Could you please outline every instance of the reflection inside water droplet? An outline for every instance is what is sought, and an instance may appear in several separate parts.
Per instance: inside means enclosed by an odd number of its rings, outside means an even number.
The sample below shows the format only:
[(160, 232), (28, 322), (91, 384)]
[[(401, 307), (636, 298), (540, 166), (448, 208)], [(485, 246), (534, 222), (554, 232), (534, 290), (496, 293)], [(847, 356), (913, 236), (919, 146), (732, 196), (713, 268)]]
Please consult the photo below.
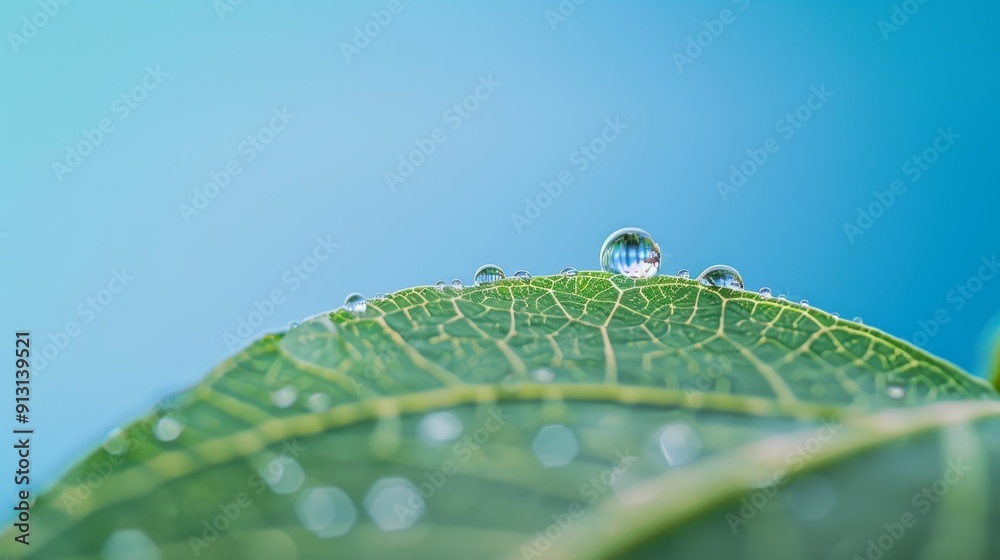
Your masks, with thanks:
[(495, 265), (488, 264), (480, 267), (475, 273), (474, 281), (476, 286), (488, 284), (505, 279), (505, 273), (501, 268)]
[(706, 285), (737, 290), (742, 290), (744, 286), (742, 277), (738, 271), (732, 267), (725, 265), (715, 265), (706, 269), (699, 275), (698, 280), (702, 283)]
[(456, 290), (460, 290), (464, 288), (464, 286), (463, 282), (459, 279), (453, 279), (451, 283), (451, 288)]
[(573, 267), (565, 267), (559, 273), (561, 276), (570, 277), (576, 276), (578, 273), (577, 269)]
[(367, 303), (365, 297), (359, 293), (352, 293), (345, 298), (344, 306), (347, 311), (353, 313), (363, 313), (366, 309)]
[(519, 280), (526, 281), (531, 279), (531, 274), (526, 270), (517, 270), (513, 275), (514, 278)]
[(770, 298), (772, 297), (772, 293), (769, 287), (762, 287), (759, 291), (760, 296), (764, 298)]
[(661, 261), (661, 255), (660, 248), (648, 232), (638, 228), (623, 228), (612, 233), (604, 242), (600, 251), (600, 259), (601, 269), (605, 272), (624, 275), (631, 278), (649, 278), (657, 275)]
[(690, 277), (690, 271), (687, 269), (682, 268), (678, 271), (676, 275), (681, 278), (685, 279), (689, 279)]
[(439, 291), (443, 290), (447, 287), (447, 283), (442, 280), (440, 280), (435, 283), (434, 287)]

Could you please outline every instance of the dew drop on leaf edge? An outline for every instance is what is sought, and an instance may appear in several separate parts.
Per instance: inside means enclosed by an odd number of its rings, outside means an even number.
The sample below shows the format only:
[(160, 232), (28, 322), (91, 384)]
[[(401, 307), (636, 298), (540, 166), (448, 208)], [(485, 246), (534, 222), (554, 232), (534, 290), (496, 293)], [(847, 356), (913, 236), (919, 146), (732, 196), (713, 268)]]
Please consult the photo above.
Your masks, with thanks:
[(617, 230), (607, 237), (601, 248), (599, 254), (601, 269), (605, 272), (623, 275), (634, 279), (645, 278), (650, 278), (657, 275), (661, 261), (661, 255), (660, 248), (649, 233), (642, 229), (629, 227)]
[(505, 273), (499, 266), (488, 264), (480, 267), (475, 273), (474, 278), (474, 282), (476, 286), (488, 284), (505, 279)]
[(359, 293), (352, 293), (345, 298), (344, 305), (346, 310), (352, 313), (360, 313), (365, 311), (367, 306), (367, 302), (364, 296)]
[(743, 278), (737, 270), (732, 267), (725, 265), (714, 265), (706, 269), (699, 275), (698, 279), (701, 283), (706, 285), (737, 290), (742, 290), (744, 286)]

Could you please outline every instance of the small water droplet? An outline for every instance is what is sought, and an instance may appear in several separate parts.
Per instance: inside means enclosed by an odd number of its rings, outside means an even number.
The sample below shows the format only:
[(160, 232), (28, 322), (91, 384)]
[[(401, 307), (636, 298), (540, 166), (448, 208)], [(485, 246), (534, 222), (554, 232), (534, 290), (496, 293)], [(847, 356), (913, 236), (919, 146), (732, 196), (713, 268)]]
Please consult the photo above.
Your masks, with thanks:
[(488, 264), (482, 266), (475, 272), (474, 281), (476, 286), (488, 284), (502, 280), (506, 278), (504, 271), (496, 265)]
[(327, 411), (332, 405), (332, 399), (329, 395), (321, 393), (315, 393), (307, 399), (306, 404), (310, 411), (317, 413)]
[(577, 455), (579, 451), (579, 444), (575, 435), (568, 427), (558, 424), (544, 426), (537, 432), (532, 444), (532, 448), (539, 461), (546, 467), (557, 467), (569, 464)]
[(807, 299), (804, 299), (800, 300), (799, 304), (804, 307), (809, 307), (810, 305), (809, 301)]
[(329, 538), (343, 536), (353, 527), (357, 519), (357, 511), (349, 496), (339, 488), (333, 487), (322, 487), (311, 489), (301, 495), (296, 505), (296, 513), (305, 528), (322, 538)]
[(524, 270), (517, 270), (512, 276), (518, 280), (527, 281), (531, 279), (531, 275), (528, 271)]
[(434, 287), (438, 290), (440, 291), (444, 290), (447, 286), (446, 282), (442, 280), (436, 282)]
[(371, 299), (376, 300), (382, 300), (386, 297), (384, 293), (376, 293), (374, 297)]
[(541, 368), (534, 371), (532, 375), (534, 379), (538, 382), (543, 383), (549, 383), (555, 378), (555, 374), (551, 370), (543, 368)]
[(778, 299), (785, 300), (787, 301), (787, 298), (785, 294), (780, 294), (779, 296), (778, 294)]
[(110, 431), (107, 435), (103, 444), (103, 448), (111, 455), (121, 455), (127, 450), (128, 444), (127, 434), (121, 428), (117, 428)]
[(289, 323), (289, 329), (294, 329), (298, 327), (300, 323), (296, 322), (293, 321)]
[(573, 267), (566, 267), (561, 270), (559, 274), (562, 276), (571, 277), (576, 276), (578, 273), (577, 269)]
[(906, 394), (906, 388), (901, 384), (897, 382), (892, 382), (887, 385), (886, 389), (886, 393), (888, 397), (898, 400), (903, 398)]
[(450, 285), (451, 288), (456, 290), (460, 290), (464, 288), (464, 286), (463, 282), (459, 279), (453, 279)]
[(686, 279), (690, 279), (690, 271), (687, 269), (682, 268), (678, 271), (676, 275), (681, 278)]
[(620, 274), (633, 278), (649, 278), (655, 276), (658, 272), (661, 260), (660, 248), (648, 232), (638, 228), (623, 228), (612, 233), (604, 242), (600, 251), (600, 263), (603, 271), (614, 274)]
[(697, 433), (687, 423), (680, 422), (669, 424), (663, 427), (659, 436), (659, 445), (664, 457), (670, 466), (680, 466), (690, 463), (698, 458), (702, 450), (702, 443)]
[(861, 318), (863, 317), (857, 316), (853, 318), (853, 322), (860, 324), (863, 324), (863, 319)]
[(840, 317), (839, 313), (835, 312), (834, 311), (831, 315), (835, 318), (839, 318)]
[(760, 296), (764, 298), (770, 298), (772, 297), (772, 293), (769, 287), (762, 287), (759, 291)]
[(744, 286), (742, 277), (736, 269), (726, 265), (715, 265), (706, 269), (699, 275), (698, 280), (705, 285), (732, 289), (737, 290), (742, 290)]
[(280, 408), (287, 408), (292, 405), (296, 401), (298, 394), (296, 388), (289, 385), (271, 393), (271, 399), (274, 405)]
[[(426, 504), (417, 487), (407, 479), (396, 477), (388, 477), (377, 480), (365, 496), (364, 506), (370, 517), (377, 527), (384, 531), (402, 530), (411, 527), (425, 512)], [(400, 511), (406, 512), (401, 516)]]
[(167, 417), (160, 420), (156, 425), (154, 429), (154, 435), (160, 440), (166, 442), (173, 441), (180, 435), (183, 430), (183, 426), (178, 422), (172, 418)]
[(344, 306), (346, 310), (352, 313), (362, 313), (366, 310), (367, 304), (365, 297), (359, 293), (353, 293), (345, 298)]
[(455, 440), (462, 433), (463, 425), (461, 421), (457, 416), (450, 412), (435, 412), (424, 417), (419, 423), (417, 427), (417, 431), (421, 438), (432, 443), (446, 443)]

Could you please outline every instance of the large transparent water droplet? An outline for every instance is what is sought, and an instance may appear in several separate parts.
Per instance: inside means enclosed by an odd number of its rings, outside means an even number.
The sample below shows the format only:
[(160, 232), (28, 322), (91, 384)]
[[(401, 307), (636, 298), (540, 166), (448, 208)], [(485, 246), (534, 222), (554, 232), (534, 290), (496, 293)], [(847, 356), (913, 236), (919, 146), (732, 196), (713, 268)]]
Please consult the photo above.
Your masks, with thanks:
[(732, 289), (737, 290), (742, 290), (744, 286), (742, 277), (736, 269), (726, 265), (715, 265), (706, 269), (699, 275), (698, 280), (705, 285)]
[(512, 276), (518, 280), (527, 281), (531, 279), (531, 275), (528, 271), (524, 270), (517, 270)]
[(345, 298), (344, 306), (347, 311), (354, 313), (363, 313), (366, 309), (367, 303), (365, 297), (359, 293), (352, 293)]
[(464, 288), (464, 286), (463, 282), (459, 279), (453, 279), (451, 283), (451, 288), (453, 289), (460, 290)]
[(685, 279), (689, 279), (690, 277), (690, 271), (687, 269), (683, 269), (683, 268), (678, 271), (676, 275), (681, 278)]
[(772, 297), (772, 293), (769, 287), (762, 287), (759, 291), (760, 296), (764, 298), (770, 298)]
[(633, 278), (649, 278), (658, 274), (661, 258), (660, 248), (648, 232), (637, 228), (623, 228), (611, 234), (602, 245), (600, 252), (600, 263), (603, 271), (615, 274), (620, 274)]
[(476, 271), (474, 279), (475, 285), (478, 286), (488, 284), (505, 279), (505, 273), (500, 267), (490, 264), (482, 266)]
[(565, 267), (559, 273), (561, 276), (570, 277), (576, 276), (578, 273), (577, 269), (573, 267)]

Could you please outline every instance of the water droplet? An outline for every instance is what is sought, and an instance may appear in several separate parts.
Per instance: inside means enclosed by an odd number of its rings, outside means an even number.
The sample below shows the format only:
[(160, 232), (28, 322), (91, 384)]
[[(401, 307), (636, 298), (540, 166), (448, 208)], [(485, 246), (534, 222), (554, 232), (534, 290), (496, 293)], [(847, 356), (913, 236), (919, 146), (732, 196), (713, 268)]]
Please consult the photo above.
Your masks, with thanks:
[(660, 448), (666, 460), (670, 466), (680, 466), (691, 463), (700, 455), (702, 448), (702, 443), (698, 435), (688, 424), (681, 422), (665, 425), (660, 433), (659, 440)]
[(289, 494), (296, 491), (302, 484), (305, 479), (304, 471), (299, 463), (293, 458), (284, 453), (282, 456), (276, 457), (269, 462), (266, 467), (260, 470), (262, 477), (272, 491), (277, 494)]
[(271, 393), (271, 399), (274, 405), (280, 408), (287, 408), (295, 403), (298, 395), (297, 390), (295, 387), (289, 385)]
[(371, 299), (376, 300), (381, 300), (385, 299), (386, 296), (385, 293), (376, 293), (374, 297)]
[(298, 327), (299, 325), (299, 323), (294, 321), (289, 323), (289, 329), (294, 329)]
[(573, 267), (566, 267), (561, 270), (559, 274), (562, 276), (571, 277), (576, 276), (578, 273), (577, 269)]
[(690, 271), (687, 269), (683, 269), (683, 268), (678, 271), (676, 275), (681, 278), (685, 279), (689, 279), (690, 277)]
[(770, 298), (772, 297), (772, 293), (769, 287), (762, 287), (759, 291), (760, 296), (764, 298)]
[(454, 440), (462, 433), (463, 427), (461, 420), (451, 412), (437, 412), (425, 416), (420, 422), (417, 427), (417, 431), (422, 439), (435, 443), (446, 443)]
[(546, 467), (557, 467), (569, 464), (576, 456), (579, 450), (579, 444), (573, 432), (564, 425), (555, 424), (546, 426), (540, 429), (533, 440), (532, 448), (539, 461)]
[(527, 281), (531, 279), (531, 275), (528, 271), (524, 270), (517, 270), (512, 276), (518, 280)]
[(732, 289), (737, 290), (742, 290), (744, 286), (742, 277), (736, 269), (726, 265), (715, 265), (706, 269), (699, 275), (698, 280), (705, 285)]
[(892, 382), (887, 384), (886, 391), (887, 396), (893, 399), (899, 400), (906, 396), (906, 390), (905, 386), (897, 382)]
[(863, 324), (863, 319), (861, 318), (863, 317), (857, 316), (853, 318), (853, 322), (860, 324)]
[(538, 382), (543, 383), (549, 383), (555, 378), (555, 374), (550, 370), (543, 368), (541, 368), (534, 371), (532, 375), (534, 379)]
[(121, 455), (127, 450), (128, 444), (128, 440), (126, 432), (119, 428), (117, 428), (110, 431), (106, 436), (103, 447), (110, 455)]
[(119, 530), (112, 533), (102, 548), (100, 557), (104, 560), (159, 560), (161, 556), (158, 546), (143, 532), (133, 529)]
[(444, 290), (447, 286), (447, 283), (442, 280), (436, 282), (434, 287), (438, 290), (440, 291)]
[(620, 274), (633, 278), (649, 278), (658, 274), (661, 258), (660, 248), (647, 231), (636, 228), (623, 228), (611, 234), (602, 245), (600, 252), (600, 263), (603, 271), (615, 274)]
[(322, 538), (330, 538), (342, 536), (348, 532), (357, 521), (357, 511), (349, 496), (339, 488), (333, 487), (318, 487), (303, 493), (296, 505), (296, 513), (305, 528)]
[(488, 264), (482, 266), (475, 272), (474, 281), (476, 286), (488, 284), (505, 279), (505, 273), (501, 268), (495, 265)]
[[(420, 494), (416, 486), (407, 479), (396, 477), (388, 477), (377, 480), (368, 492), (364, 500), (365, 508), (374, 523), (383, 531), (403, 530), (412, 526), (424, 512), (426, 508), (424, 499)], [(406, 515), (400, 515), (401, 510)]]
[(365, 297), (359, 293), (353, 293), (346, 297), (345, 299), (344, 305), (346, 310), (352, 313), (363, 313), (366, 309), (367, 303)]
[(809, 307), (810, 303), (807, 299), (803, 299), (801, 300), (800, 300), (799, 304), (804, 307)]
[(780, 294), (778, 297), (778, 299), (785, 300), (787, 301), (787, 296), (786, 298), (785, 294)]
[(168, 417), (160, 420), (156, 425), (154, 431), (154, 435), (160, 440), (166, 442), (175, 440), (179, 436), (183, 429), (182, 425), (174, 419)]
[(840, 319), (838, 318), (840, 317), (839, 313), (835, 312), (831, 313), (832, 317)]
[(460, 290), (464, 288), (464, 286), (463, 282), (459, 279), (453, 279), (450, 285), (451, 288), (456, 290)]
[(311, 411), (315, 413), (323, 412), (329, 409), (332, 405), (332, 399), (329, 395), (321, 393), (315, 393), (308, 398), (306, 402), (307, 408)]

